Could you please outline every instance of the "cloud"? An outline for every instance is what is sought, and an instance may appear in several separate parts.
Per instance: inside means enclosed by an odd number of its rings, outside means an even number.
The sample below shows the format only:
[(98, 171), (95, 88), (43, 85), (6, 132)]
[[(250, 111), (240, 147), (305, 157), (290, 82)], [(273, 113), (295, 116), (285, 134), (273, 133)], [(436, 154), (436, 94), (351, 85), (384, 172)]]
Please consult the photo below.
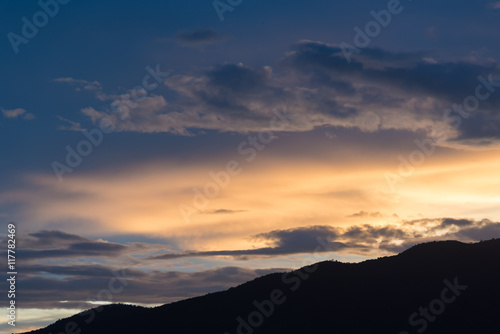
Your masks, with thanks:
[[(371, 226), (366, 224), (347, 227), (321, 226), (310, 226), (268, 231), (254, 235), (250, 239), (266, 243), (265, 247), (241, 250), (189, 251), (177, 253), (164, 253), (165, 246), (146, 243), (124, 245), (108, 242), (91, 240), (85, 237), (60, 231), (42, 230), (25, 236), (18, 256), (23, 259), (23, 287), (20, 291), (19, 299), (26, 308), (91, 307), (85, 302), (95, 299), (97, 292), (108, 287), (110, 280), (118, 276), (126, 278), (127, 286), (123, 291), (113, 297), (113, 302), (129, 302), (149, 304), (161, 304), (225, 289), (265, 274), (288, 269), (272, 268), (263, 270), (231, 266), (193, 272), (189, 270), (181, 271), (163, 269), (159, 263), (178, 258), (197, 257), (229, 256), (242, 260), (258, 256), (276, 257), (302, 253), (337, 253), (346, 251), (372, 256), (376, 256), (399, 253), (418, 243), (440, 240), (458, 240), (466, 243), (500, 237), (500, 223), (486, 219), (478, 220), (463, 218), (423, 218), (404, 222), (397, 225)], [(81, 262), (81, 258), (90, 256), (94, 258), (102, 257), (123, 258), (122, 267), (116, 260), (110, 263)], [(140, 253), (147, 258), (132, 258)], [(0, 282), (0, 288), (5, 287), (6, 282)], [(137, 267), (147, 262), (147, 267)], [(51, 260), (40, 264), (43, 259)], [(157, 264), (152, 268), (151, 261)], [(57, 263), (54, 258), (60, 258)]]
[(492, 222), (488, 220), (483, 220), (478, 224), (474, 224), (474, 226), (469, 226), (461, 229), (454, 234), (459, 238), (463, 240), (474, 241), (486, 240), (500, 236), (500, 223)]
[(22, 117), (23, 119), (30, 120), (34, 119), (36, 117), (31, 113), (27, 113), (25, 109), (21, 108), (11, 109), (11, 110), (0, 108), (4, 117), (7, 118), (13, 119), (15, 118)]
[[(165, 129), (176, 134), (186, 134), (185, 129), (177, 127), (177, 121), (170, 115), (163, 112), (164, 109), (168, 104), (164, 97), (159, 95), (151, 95), (143, 98), (139, 101), (130, 104), (125, 100), (117, 100), (113, 104), (120, 112), (114, 112), (109, 110), (103, 111), (99, 111), (91, 107), (83, 108), (81, 112), (95, 123), (104, 118), (109, 118), (116, 127), (115, 131), (123, 131), (146, 132), (150, 133), (161, 132)], [(151, 124), (154, 119), (157, 124)]]
[(460, 219), (444, 218), (441, 225), (442, 227), (453, 226), (458, 226), (460, 227), (465, 226), (469, 226), (474, 224), (474, 221), (467, 219)]
[[(41, 275), (48, 274), (60, 276), (71, 276), (76, 279), (83, 279), (87, 277), (114, 278), (113, 269), (107, 266), (96, 264), (93, 265), (69, 264), (67, 265), (28, 265), (24, 266), (25, 273), (31, 275)], [(130, 268), (126, 270), (128, 275), (131, 275), (137, 278), (142, 278), (148, 276), (147, 272)]]
[(175, 41), (180, 44), (186, 46), (194, 46), (212, 44), (222, 42), (228, 39), (229, 36), (221, 34), (211, 29), (200, 29), (196, 30), (189, 31), (187, 30), (179, 32), (175, 37)]
[(55, 230), (43, 230), (38, 232), (28, 234), (25, 241), (28, 246), (19, 250), (19, 254), (26, 260), (38, 259), (59, 258), (90, 257), (99, 257), (116, 256), (126, 251), (129, 247), (124, 245), (102, 241), (96, 241), (76, 235), (70, 234)]
[(186, 257), (198, 257), (231, 256), (244, 260), (256, 256), (278, 256), (303, 253), (314, 253), (341, 252), (347, 250), (352, 253), (361, 254), (370, 254), (374, 255), (381, 251), (386, 251), (392, 253), (398, 253), (418, 243), (439, 240), (453, 239), (466, 242), (477, 241), (493, 237), (500, 237), (500, 223), (487, 220), (476, 221), (467, 219), (439, 218), (435, 219), (423, 219), (406, 222), (402, 225), (373, 226), (368, 224), (351, 226), (346, 228), (327, 226), (311, 226), (281, 230), (276, 230), (255, 235), (252, 239), (258, 241), (264, 241), (269, 247), (239, 250), (199, 251), (189, 251), (178, 253), (170, 253), (150, 256), (149, 259), (156, 260), (167, 260)]
[(80, 79), (76, 79), (69, 77), (60, 77), (62, 78), (57, 78), (53, 80), (55, 82), (68, 84), (72, 86), (76, 87), (76, 91), (80, 91), (85, 90), (94, 93), (97, 99), (104, 101), (109, 100), (115, 98), (115, 96), (111, 95), (104, 94), (102, 91), (102, 84), (97, 81), (89, 81)]
[[(318, 71), (327, 71), (330, 77), (334, 75), (339, 80), (348, 80), (347, 76), (354, 77), (352, 81), (371, 86), (376, 83), (396, 90), (393, 95), (402, 97), (410, 93), (410, 96), (423, 96), (441, 100), (459, 102), (472, 93), (476, 85), (478, 75), (499, 71), (495, 66), (481, 66), (476, 64), (447, 62), (448, 63), (429, 63), (421, 60), (431, 55), (424, 53), (395, 53), (380, 49), (372, 48), (366, 49), (359, 55), (353, 55), (353, 62), (347, 66), (341, 49), (335, 45), (328, 45), (316, 42), (305, 41), (297, 45), (296, 51), (290, 54), (285, 58), (285, 62), (293, 69), (301, 73), (310, 73), (316, 76), (320, 75)], [(430, 113), (436, 110), (426, 110)], [(442, 110), (440, 110), (439, 116), (442, 116)]]
[[(139, 108), (131, 111), (132, 118), (122, 123), (117, 131), (156, 132), (168, 132), (183, 135), (192, 135), (195, 129), (245, 133), (257, 131), (269, 126), (273, 108), (285, 106), (294, 119), (284, 131), (304, 132), (324, 125), (359, 129), (366, 132), (390, 130), (403, 130), (431, 135), (438, 128), (443, 130), (443, 146), (462, 145), (474, 147), (495, 143), (500, 140), (500, 94), (493, 94), (480, 105), (481, 113), (463, 120), (463, 125), (457, 129), (443, 117), (445, 111), (474, 93), (480, 75), (487, 77), (493, 73), (495, 80), (500, 74), (496, 63), (478, 64), (465, 61), (457, 62), (438, 62), (429, 52), (392, 52), (377, 48), (365, 48), (361, 54), (352, 54), (352, 62), (348, 64), (341, 49), (338, 45), (312, 41), (302, 41), (295, 44), (292, 50), (279, 60), (276, 68), (268, 67), (254, 68), (239, 64), (224, 64), (199, 72), (172, 75), (163, 82), (172, 91), (172, 99), (153, 108)], [(87, 112), (89, 108), (82, 111), (95, 121), (107, 117), (117, 117), (109, 110)], [(157, 95), (156, 100), (163, 98)]]
[(36, 259), (87, 257), (91, 258), (106, 257), (115, 258), (129, 254), (144, 254), (148, 260), (170, 260), (183, 258), (229, 256), (242, 260), (260, 256), (274, 257), (305, 253), (321, 253), (349, 251), (354, 254), (375, 255), (381, 251), (400, 252), (417, 243), (446, 239), (455, 239), (466, 242), (482, 240), (500, 235), (500, 223), (491, 221), (486, 219), (478, 221), (467, 219), (441, 218), (437, 219), (422, 219), (405, 222), (401, 225), (372, 226), (367, 224), (350, 226), (345, 228), (325, 225), (311, 226), (272, 231), (253, 235), (250, 240), (265, 243), (265, 247), (235, 250), (218, 250), (198, 251), (194, 250), (178, 252), (164, 252), (165, 245), (153, 245), (146, 243), (127, 245), (102, 241), (96, 241), (59, 231), (51, 231), (45, 230), (27, 235), (27, 241), (30, 246), (19, 251), (23, 258), (28, 261)]
[(355, 218), (359, 217), (364, 218), (370, 217), (368, 218), (381, 218), (384, 216), (379, 212), (371, 212), (361, 211), (348, 216), (347, 217)]
[(81, 124), (62, 117), (57, 115), (57, 118), (69, 124), (70, 125), (62, 125), (58, 127), (58, 129), (63, 130), (71, 131), (75, 131), (79, 132), (83, 130), (84, 130), (81, 126)]
[(492, 3), (491, 3), (487, 6), (491, 9), (495, 9), (494, 10), (500, 9), (500, 1)]
[(28, 234), (31, 238), (29, 245), (32, 246), (45, 246), (48, 244), (62, 244), (87, 241), (89, 239), (76, 235), (67, 233), (60, 231), (52, 230), (54, 231), (45, 230)]
[(184, 257), (232, 256), (239, 258), (244, 260), (251, 256), (277, 256), (304, 253), (312, 253), (316, 252), (320, 253), (327, 252), (338, 251), (349, 248), (353, 249), (358, 248), (365, 248), (361, 245), (352, 243), (346, 243), (335, 241), (338, 237), (339, 229), (329, 226), (310, 226), (306, 227), (283, 230), (275, 230), (268, 232), (255, 235), (251, 238), (256, 241), (263, 241), (270, 246), (245, 250), (198, 251), (191, 251), (150, 256), (150, 259), (172, 259)]
[(102, 86), (100, 82), (96, 81), (92, 82), (80, 79), (76, 79), (69, 77), (61, 77), (53, 80), (54, 82), (63, 83), (73, 84), (80, 87), (77, 89), (82, 89), (91, 91), (100, 90), (102, 89)]
[[(116, 279), (118, 278), (126, 284), (120, 292), (112, 295), (112, 301), (107, 294), (100, 294), (101, 301), (108, 302), (133, 302), (137, 304), (163, 304), (197, 296), (208, 293), (224, 290), (266, 274), (289, 270), (281, 268), (259, 269), (250, 269), (239, 267), (222, 267), (192, 272), (149, 270), (140, 270), (132, 268), (118, 268), (100, 265), (76, 265), (70, 264), (62, 266), (47, 265), (49, 266), (28, 265), (23, 268), (23, 287), (16, 299), (26, 308), (35, 308), (39, 309), (52, 308), (90, 308), (96, 306), (90, 303), (98, 300), (98, 292), (108, 288), (111, 281), (116, 289), (122, 287)], [(2, 286), (7, 284), (1, 282)]]
[(77, 90), (78, 89), (82, 89), (92, 91), (101, 90), (102, 86), (100, 82), (96, 81), (92, 82), (80, 79), (76, 79), (69, 77), (62, 77), (52, 80), (55, 82), (72, 84), (78, 86)]
[(231, 214), (243, 212), (245, 212), (248, 210), (235, 210), (223, 209), (220, 209), (216, 210), (204, 211), (201, 213), (206, 214)]

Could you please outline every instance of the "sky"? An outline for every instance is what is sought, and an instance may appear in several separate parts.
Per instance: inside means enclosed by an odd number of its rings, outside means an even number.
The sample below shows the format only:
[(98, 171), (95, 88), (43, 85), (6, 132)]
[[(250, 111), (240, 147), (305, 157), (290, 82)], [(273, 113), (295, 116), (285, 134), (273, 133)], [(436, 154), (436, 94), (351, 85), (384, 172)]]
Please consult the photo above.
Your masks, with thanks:
[[(17, 327), (1, 322), (0, 329), (15, 332), (43, 327), (58, 319), (104, 303), (117, 302), (153, 306), (229, 288), (268, 273), (289, 270), (323, 260), (354, 262), (396, 254), (420, 242), (451, 239), (469, 242), (500, 237), (500, 179), (495, 176), (500, 166), (500, 43), (500, 2), (447, 0), (333, 1), (263, 0), (117, 1), (22, 0), (0, 2), (0, 92), (0, 240), (7, 250), (7, 224), (16, 223), (17, 258)], [(8, 288), (2, 279), (2, 292)]]

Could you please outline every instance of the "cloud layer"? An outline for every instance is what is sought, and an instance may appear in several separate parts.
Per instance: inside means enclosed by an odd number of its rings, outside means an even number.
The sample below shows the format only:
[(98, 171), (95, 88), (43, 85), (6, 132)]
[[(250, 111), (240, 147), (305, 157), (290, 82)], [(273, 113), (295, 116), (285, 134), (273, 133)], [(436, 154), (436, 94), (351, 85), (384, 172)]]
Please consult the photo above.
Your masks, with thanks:
[(479, 221), (468, 219), (441, 218), (439, 219), (424, 219), (408, 221), (398, 225), (391, 225), (375, 226), (367, 224), (359, 225), (354, 225), (350, 227), (312, 226), (273, 231), (259, 234), (251, 237), (255, 240), (266, 242), (270, 247), (257, 248), (246, 250), (192, 251), (151, 256), (150, 259), (161, 259), (165, 260), (186, 257), (232, 256), (243, 259), (253, 256), (278, 256), (302, 253), (322, 253), (343, 251), (360, 254), (376, 254), (382, 252), (398, 253), (418, 243), (437, 240), (450, 239), (468, 242), (500, 237), (500, 223), (491, 221), (486, 219)]
[[(268, 273), (287, 270), (283, 268), (255, 269), (232, 266), (226, 266), (194, 271), (169, 270), (160, 265), (166, 261), (182, 258), (229, 256), (241, 260), (247, 260), (253, 257), (274, 257), (305, 253), (311, 254), (330, 253), (333, 259), (338, 252), (358, 253), (373, 256), (398, 253), (418, 243), (429, 241), (452, 239), (468, 242), (500, 237), (500, 223), (485, 219), (479, 220), (447, 218), (431, 219), (425, 218), (396, 225), (374, 226), (365, 224), (348, 227), (312, 226), (270, 231), (254, 235), (252, 239), (266, 242), (268, 247), (242, 250), (194, 251), (163, 253), (166, 246), (148, 243), (138, 243), (120, 244), (97, 240), (53, 230), (45, 230), (30, 234), (22, 240), (23, 247), (19, 252), (19, 257), (22, 261), (23, 277), (19, 300), (27, 308), (73, 308), (92, 307), (96, 301), (130, 302), (146, 304), (161, 304), (228, 288)], [(124, 288), (111, 296), (98, 291), (109, 289), (110, 280), (123, 279)], [(7, 283), (1, 282), (2, 287)]]
[(10, 109), (6, 109), (0, 108), (4, 117), (9, 119), (22, 118), (26, 120), (31, 120), (35, 118), (35, 116), (31, 113), (26, 112), (26, 110), (22, 108)]
[[(421, 131), (430, 136), (440, 131), (440, 138), (449, 144), (456, 143), (479, 145), (491, 144), (499, 140), (500, 117), (497, 110), (500, 105), (500, 94), (494, 92), (500, 85), (496, 83), (500, 72), (495, 62), (480, 63), (471, 61), (455, 62), (438, 62), (427, 52), (392, 52), (375, 48), (364, 48), (360, 54), (353, 53), (349, 64), (344, 56), (345, 50), (337, 45), (311, 41), (302, 41), (295, 44), (290, 52), (278, 61), (275, 67), (250, 68), (242, 64), (224, 64), (199, 72), (172, 75), (163, 82), (177, 96), (168, 102), (163, 96), (152, 95), (139, 102), (126, 120), (121, 120), (107, 108), (101, 109), (87, 108), (82, 111), (94, 121), (111, 116), (120, 131), (155, 132), (169, 132), (179, 134), (191, 134), (194, 129), (205, 129), (246, 133), (268, 127), (272, 109), (278, 106), (286, 106), (287, 110), (296, 117), (286, 131), (307, 131), (322, 125), (357, 128), (369, 132), (394, 129), (398, 130)], [(458, 126), (452, 117), (462, 115), (456, 111), (445, 114), (455, 105), (459, 105), (476, 92), (480, 77), (493, 79), (493, 83), (479, 91), (488, 97), (480, 102), (479, 109), (470, 116), (463, 117)], [(195, 36), (209, 36), (213, 33), (186, 33), (184, 39), (196, 40)]]

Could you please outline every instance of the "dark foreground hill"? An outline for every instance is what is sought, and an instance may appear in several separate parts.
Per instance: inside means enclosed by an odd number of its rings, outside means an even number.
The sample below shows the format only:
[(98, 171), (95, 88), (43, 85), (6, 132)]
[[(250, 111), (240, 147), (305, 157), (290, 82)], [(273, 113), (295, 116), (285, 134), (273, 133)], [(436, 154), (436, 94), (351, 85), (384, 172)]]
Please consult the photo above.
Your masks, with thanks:
[(146, 308), (123, 305), (112, 305), (61, 320), (43, 329), (29, 332), (39, 334), (96, 334), (181, 333), (185, 334), (288, 333), (339, 333), (404, 334), (408, 333), (473, 334), (500, 333), (500, 239), (471, 244), (466, 244), (454, 241), (437, 242), (418, 245), (398, 255), (354, 264), (326, 261), (289, 273), (278, 273), (261, 277), (231, 289), (154, 308)]

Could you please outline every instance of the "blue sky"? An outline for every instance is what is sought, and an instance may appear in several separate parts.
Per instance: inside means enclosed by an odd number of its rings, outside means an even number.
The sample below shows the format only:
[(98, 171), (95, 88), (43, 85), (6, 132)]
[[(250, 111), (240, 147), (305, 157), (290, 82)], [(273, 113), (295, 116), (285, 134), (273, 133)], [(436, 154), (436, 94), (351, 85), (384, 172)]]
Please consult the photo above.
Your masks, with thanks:
[[(0, 61), (2, 79), (0, 83), (0, 218), (3, 226), (16, 221), (27, 278), (19, 298), (27, 304), (24, 328), (37, 328), (57, 319), (61, 308), (68, 314), (81, 308), (86, 296), (95, 296), (114, 270), (128, 268), (131, 283), (114, 301), (155, 305), (233, 286), (261, 274), (331, 258), (352, 262), (397, 252), (417, 242), (447, 238), (471, 241), (498, 236), (500, 215), (495, 175), (499, 163), (500, 49), (498, 41), (500, 2), (492, 1), (353, 1), (242, 1), (220, 17), (212, 1), (71, 1), (58, 5), (58, 11), (26, 42), (13, 47), (8, 36), (23, 35), (24, 16), (30, 23), (43, 8), (35, 1), (5, 1), (0, 4)], [(79, 164), (57, 178), (54, 161), (66, 166), (67, 146), (75, 150), (86, 138), (84, 130), (95, 134), (104, 119), (114, 126)], [(392, 4), (400, 10), (347, 62), (341, 43), (355, 45), (356, 27), (361, 29)], [(227, 184), (219, 179), (217, 195), (197, 201), (197, 191), (203, 192), (215, 175), (229, 175)], [(157, 294), (160, 284), (139, 292), (138, 279), (156, 281), (176, 277), (165, 289), (171, 293)], [(484, 98), (471, 113), (446, 112), (455, 105), (478, 100), (478, 88)], [(125, 106), (131, 100), (126, 117), (120, 118), (113, 108)], [(227, 165), (235, 160), (242, 171), (229, 174)], [(322, 238), (329, 246), (321, 248), (316, 238)], [(264, 138), (263, 128), (273, 132)], [(260, 141), (252, 149), (252, 138)], [(57, 294), (57, 283), (65, 287)], [(155, 80), (151, 71), (162, 74)], [(283, 128), (272, 128), (281, 121)]]

